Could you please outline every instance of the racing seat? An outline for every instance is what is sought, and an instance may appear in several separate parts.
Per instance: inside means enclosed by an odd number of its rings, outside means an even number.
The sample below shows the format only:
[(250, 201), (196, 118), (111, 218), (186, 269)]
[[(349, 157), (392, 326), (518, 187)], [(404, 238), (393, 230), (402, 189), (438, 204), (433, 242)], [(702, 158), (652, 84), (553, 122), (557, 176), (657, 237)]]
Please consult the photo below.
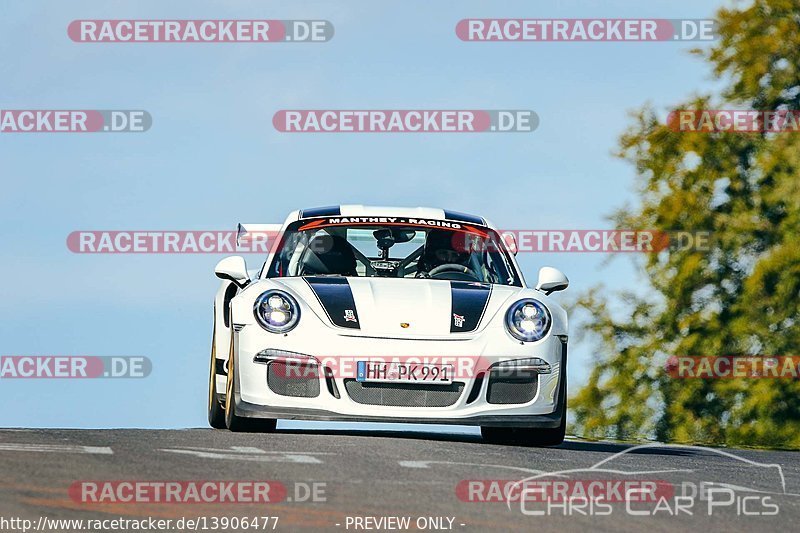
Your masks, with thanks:
[(325, 234), (318, 234), (311, 239), (303, 256), (300, 275), (330, 275), (357, 276), (356, 267), (356, 257), (352, 247), (344, 237)]
[(470, 254), (456, 249), (455, 234), (451, 231), (432, 229), (427, 235), (422, 254), (418, 263), (418, 271), (423, 271), (428, 272), (438, 266), (445, 264), (459, 264), (466, 265)]

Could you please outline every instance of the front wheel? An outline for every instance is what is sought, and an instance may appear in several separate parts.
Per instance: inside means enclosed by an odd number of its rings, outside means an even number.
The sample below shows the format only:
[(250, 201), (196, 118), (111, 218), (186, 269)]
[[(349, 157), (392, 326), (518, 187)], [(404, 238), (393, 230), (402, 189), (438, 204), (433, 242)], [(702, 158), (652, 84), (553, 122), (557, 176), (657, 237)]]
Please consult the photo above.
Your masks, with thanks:
[(212, 335), (212, 342), (209, 385), (208, 414), (208, 421), (211, 427), (218, 429), (225, 429), (226, 427), (224, 410), (219, 400), (216, 388), (216, 361), (215, 338), (216, 334), (214, 326), (214, 332)]
[(486, 442), (500, 444), (516, 444), (540, 447), (555, 446), (562, 444), (566, 435), (567, 403), (566, 369), (564, 368), (558, 394), (561, 399), (561, 421), (559, 426), (554, 428), (527, 428), (493, 427), (481, 426), (481, 435)]
[(224, 417), (225, 425), (230, 431), (237, 432), (272, 432), (276, 429), (277, 423), (276, 419), (249, 418), (236, 415), (235, 408), (235, 400), (234, 396), (236, 373), (234, 366), (234, 359), (232, 351), (229, 356), (228, 373), (226, 392)]
[(555, 428), (521, 428), (499, 427), (481, 427), (481, 435), (486, 442), (498, 444), (514, 444), (540, 447), (555, 446), (563, 443), (566, 431), (566, 416), (563, 415), (561, 424)]

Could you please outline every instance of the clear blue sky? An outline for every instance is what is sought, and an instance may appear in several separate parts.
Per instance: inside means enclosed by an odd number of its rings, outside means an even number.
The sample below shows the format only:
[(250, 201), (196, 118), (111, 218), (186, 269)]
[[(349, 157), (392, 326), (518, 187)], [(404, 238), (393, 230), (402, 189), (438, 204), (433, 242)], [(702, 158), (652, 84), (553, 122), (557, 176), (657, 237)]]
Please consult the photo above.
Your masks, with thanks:
[[(0, 239), (4, 246), (1, 263), (0, 354), (145, 355), (153, 359), (153, 374), (146, 380), (0, 380), (4, 405), (0, 426), (59, 427), (179, 427), (204, 425), (215, 265), (220, 255), (78, 256), (67, 250), (65, 239), (71, 231), (98, 229), (233, 229), (237, 222), (279, 222), (294, 208), (345, 203), (443, 207), (482, 214), (504, 228), (605, 228), (605, 215), (633, 198), (634, 169), (611, 155), (633, 109), (649, 101), (661, 110), (715, 84), (706, 65), (688, 53), (689, 43), (465, 43), (456, 38), (454, 27), (460, 19), (486, 17), (571, 18), (708, 18), (716, 11), (719, 1), (393, 1), (143, 1), (32, 1), (0, 3), (0, 109), (146, 109), (153, 117), (153, 129), (143, 134), (0, 134)], [(67, 39), (66, 25), (79, 18), (112, 19), (207, 18), (327, 19), (335, 25), (335, 38), (324, 44), (79, 44)], [(274, 111), (293, 108), (408, 109), (534, 109), (541, 123), (533, 134), (279, 134), (270, 124)], [(601, 267), (608, 256), (596, 254), (524, 254), (519, 257), (530, 282), (545, 263), (563, 269), (573, 282), (566, 298), (603, 281), (610, 288), (643, 288), (626, 257)], [(573, 388), (586, 378), (593, 347), (574, 342), (570, 367)], [(251, 269), (259, 259), (248, 255)]]

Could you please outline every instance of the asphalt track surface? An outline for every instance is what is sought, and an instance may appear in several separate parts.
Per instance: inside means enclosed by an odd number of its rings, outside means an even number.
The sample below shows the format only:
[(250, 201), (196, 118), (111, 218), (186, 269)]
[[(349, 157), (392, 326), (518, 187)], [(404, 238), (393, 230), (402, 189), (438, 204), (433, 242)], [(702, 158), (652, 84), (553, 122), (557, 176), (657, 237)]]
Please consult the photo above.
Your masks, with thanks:
[[(546, 449), (486, 444), (474, 435), (369, 430), (355, 431), (281, 430), (271, 434), (246, 434), (207, 429), (165, 430), (10, 430), (0, 430), (0, 524), (3, 530), (13, 530), (3, 519), (28, 518), (37, 526), (39, 518), (62, 519), (164, 518), (171, 519), (206, 517), (209, 532), (213, 517), (278, 517), (277, 524), (228, 531), (330, 531), (390, 530), (396, 523), (376, 521), (383, 517), (408, 517), (411, 531), (419, 524), (428, 531), (788, 531), (797, 531), (800, 520), (800, 466), (797, 453), (670, 447), (633, 448), (623, 444), (568, 441), (559, 447)], [(663, 508), (654, 515), (633, 516), (626, 510), (653, 513), (655, 502), (614, 502), (608, 515), (598, 516), (599, 511), (552, 508), (543, 517), (525, 513), (547, 511), (542, 502), (468, 501), (470, 493), (457, 490), (470, 480), (482, 480), (487, 493), (472, 492), (473, 499), (489, 495), (490, 480), (518, 480), (545, 472), (561, 472), (561, 478), (577, 481), (634, 479), (667, 481), (674, 487), (713, 482), (738, 487), (732, 491), (716, 494), (710, 515), (708, 494), (693, 497), (690, 516), (686, 511), (677, 516)], [(186, 481), (217, 480), (275, 480), (287, 489), (286, 497), (270, 503), (150, 503), (86, 502), (68, 490), (74, 483), (87, 480)], [(317, 482), (317, 502), (306, 501), (307, 489)], [(374, 521), (355, 522), (357, 518), (371, 517)]]

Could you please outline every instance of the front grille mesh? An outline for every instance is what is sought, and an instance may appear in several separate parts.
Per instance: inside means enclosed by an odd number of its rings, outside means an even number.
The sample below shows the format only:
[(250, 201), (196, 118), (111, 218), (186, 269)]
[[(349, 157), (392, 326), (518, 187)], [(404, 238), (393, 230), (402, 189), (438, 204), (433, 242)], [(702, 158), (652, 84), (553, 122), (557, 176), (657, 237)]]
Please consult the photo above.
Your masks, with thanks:
[(527, 403), (535, 398), (538, 388), (538, 377), (536, 374), (519, 372), (519, 375), (499, 375), (495, 372), (491, 372), (489, 376), (487, 395), (487, 402), (491, 404), (518, 404)]
[(352, 400), (360, 404), (401, 407), (447, 407), (456, 403), (464, 390), (464, 382), (454, 382), (449, 385), (432, 385), (397, 383), (369, 383), (359, 382), (353, 379), (345, 379), (345, 385), (346, 391)]
[(273, 361), (268, 364), (267, 371), (267, 383), (270, 390), (279, 395), (297, 397), (305, 397), (310, 398), (320, 396), (320, 383), (318, 366), (314, 364), (301, 364), (293, 363), (289, 364), (279, 361)]

